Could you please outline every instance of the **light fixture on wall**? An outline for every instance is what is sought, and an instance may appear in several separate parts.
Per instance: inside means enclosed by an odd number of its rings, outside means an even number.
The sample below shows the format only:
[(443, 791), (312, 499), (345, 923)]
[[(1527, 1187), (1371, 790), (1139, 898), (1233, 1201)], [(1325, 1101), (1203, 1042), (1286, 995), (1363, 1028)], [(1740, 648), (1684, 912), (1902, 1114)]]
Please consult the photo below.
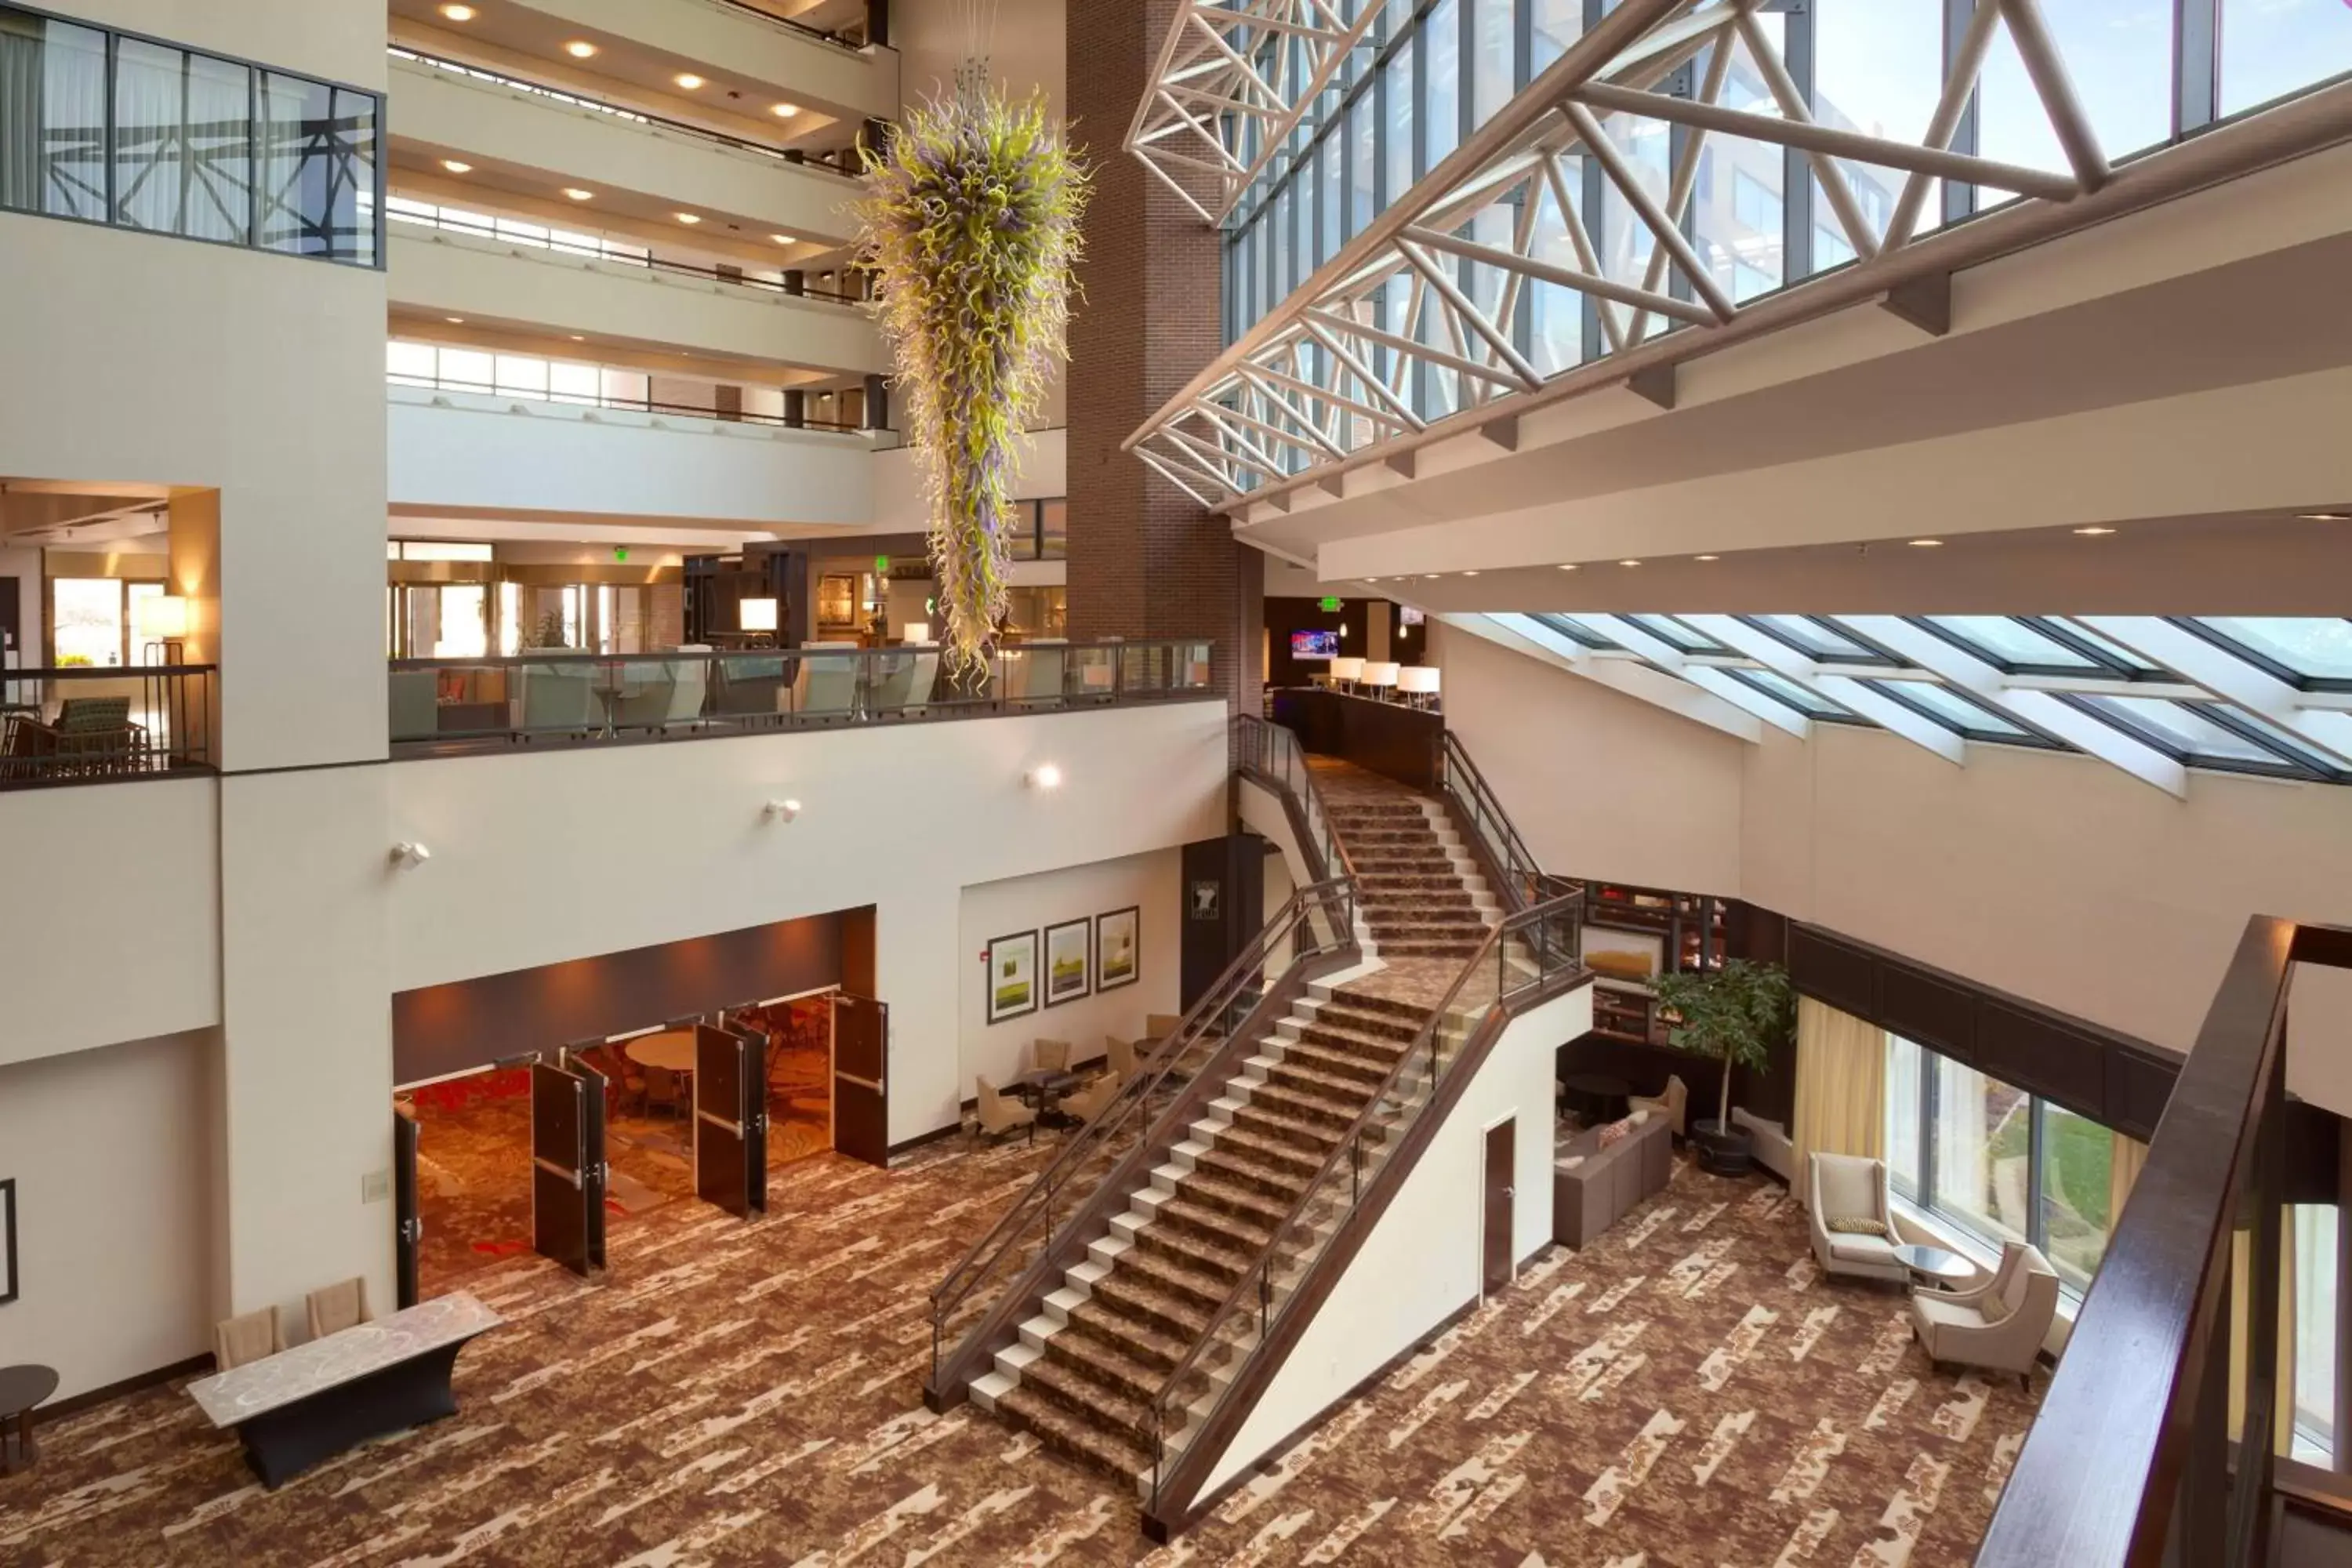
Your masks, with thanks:
[(771, 799), (765, 805), (763, 815), (770, 819), (789, 823), (794, 820), (803, 809), (801, 802), (796, 799)]
[(1045, 791), (1056, 790), (1063, 782), (1063, 772), (1056, 763), (1045, 763), (1024, 773), (1024, 784), (1030, 788)]
[(413, 868), (423, 865), (432, 858), (428, 847), (421, 842), (403, 841), (393, 846), (389, 853), (391, 865), (399, 868)]
[(2296, 514), (2298, 521), (2352, 521), (2352, 512), (2337, 511), (2315, 511)]

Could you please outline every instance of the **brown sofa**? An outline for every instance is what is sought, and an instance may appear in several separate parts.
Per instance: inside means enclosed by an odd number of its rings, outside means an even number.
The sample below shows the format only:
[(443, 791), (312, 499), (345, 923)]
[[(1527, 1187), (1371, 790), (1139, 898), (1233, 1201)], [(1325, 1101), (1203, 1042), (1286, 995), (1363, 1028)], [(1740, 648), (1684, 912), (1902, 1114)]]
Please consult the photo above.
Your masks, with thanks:
[[(1671, 1121), (1654, 1112), (1624, 1138), (1606, 1149), (1601, 1148), (1599, 1127), (1580, 1132), (1556, 1150), (1554, 1174), (1554, 1239), (1575, 1248), (1584, 1247), (1640, 1203), (1665, 1188), (1672, 1175)], [(1580, 1162), (1562, 1169), (1570, 1160)]]

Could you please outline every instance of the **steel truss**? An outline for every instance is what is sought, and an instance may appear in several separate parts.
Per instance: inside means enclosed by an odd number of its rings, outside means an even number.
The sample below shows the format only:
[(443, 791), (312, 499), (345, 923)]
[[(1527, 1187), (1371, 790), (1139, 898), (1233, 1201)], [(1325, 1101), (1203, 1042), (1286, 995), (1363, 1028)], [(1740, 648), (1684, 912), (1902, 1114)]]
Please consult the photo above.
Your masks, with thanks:
[[(1450, 434), (1479, 431), (1513, 447), (1518, 411), (1594, 387), (1617, 384), (1671, 407), (1674, 363), (1739, 339), (1874, 297), (1931, 333), (1948, 328), (1948, 279), (1953, 268), (2352, 134), (2352, 94), (2330, 90), (2319, 136), (2298, 125), (2305, 145), (2243, 135), (2219, 155), (2194, 141), (2133, 162), (2129, 202), (2088, 199), (2116, 180), (2034, 0), (1979, 0), (1954, 47), (1936, 111), (1918, 142), (1886, 139), (1817, 121), (1752, 0), (1626, 0), (1128, 438), (1124, 447), (1206, 507), (1232, 507), (1254, 492), (1312, 482)], [(1695, 247), (1685, 226), (1708, 137), (1732, 137), (1787, 149), (1807, 167), (1854, 262), (1745, 303), (1734, 300)], [(1129, 144), (1148, 164), (1184, 125), (1220, 148), (1226, 202), (1202, 217), (1218, 222), (1272, 154), (1244, 163), (1213, 136), (1210, 107), (1226, 110), (1224, 137), (1243, 115), (1265, 116), (1260, 148), (1276, 148), (1367, 25), (1341, 29), (1325, 0), (1263, 0), (1261, 27), (1294, 9), (1317, 14), (1318, 70), (1279, 113), (1237, 90), (1223, 106), (1185, 97), (1185, 60), (1206, 66), (1208, 45), (1184, 46), (1188, 28), (1222, 38), (1204, 13), (1240, 17), (1244, 7), (1192, 4), (1164, 48), (1160, 90), (1139, 111)], [(1989, 49), (2007, 31), (2069, 166), (2063, 174), (2021, 167), (1953, 150)], [(1528, 296), (1543, 286), (1572, 291), (1596, 325), (1601, 357), (1546, 375), (1528, 343)], [(1920, 238), (1921, 220), (1938, 180), (2021, 196), (1996, 216)], [(1607, 129), (1617, 115), (1663, 121), (1675, 132), (1662, 196)], [(1586, 216), (1599, 200), (1631, 216), (1647, 259), (1606, 267)], [(1864, 213), (1841, 165), (1852, 161), (1906, 176), (1883, 232)], [(1727, 106), (1723, 89), (1736, 56), (1766, 85), (1770, 109)], [(1242, 68), (1231, 48), (1214, 56), (1226, 74)]]

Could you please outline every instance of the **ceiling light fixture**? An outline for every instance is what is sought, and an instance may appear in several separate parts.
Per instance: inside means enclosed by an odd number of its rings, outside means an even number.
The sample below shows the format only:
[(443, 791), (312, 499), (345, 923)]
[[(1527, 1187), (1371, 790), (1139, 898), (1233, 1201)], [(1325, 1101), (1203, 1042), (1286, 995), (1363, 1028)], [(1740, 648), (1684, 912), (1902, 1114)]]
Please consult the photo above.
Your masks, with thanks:
[(779, 103), (773, 106), (772, 111), (777, 117), (788, 119), (795, 117), (800, 111), (799, 105), (789, 103)]
[(562, 192), (567, 198), (576, 203), (583, 203), (593, 199), (593, 193), (587, 189), (576, 187), (565, 187)]
[(466, 318), (460, 316), (452, 315), (445, 317), (446, 321), (451, 324), (465, 324)]
[(2111, 527), (2097, 525), (2090, 525), (2073, 529), (2074, 534), (2085, 536), (2105, 536), (2113, 534), (2117, 531)]
[(472, 172), (473, 164), (455, 159), (443, 159), (440, 165), (450, 174), (462, 175)]
[(1697, 561), (1705, 563), (1719, 561), (1719, 555), (1710, 553), (1708, 554), (1701, 554), (1696, 557)]
[(675, 214), (677, 222), (690, 226), (699, 224), (702, 220), (698, 215), (685, 213)]
[(1938, 539), (1928, 538), (1912, 539), (1908, 542), (1909, 545), (1916, 548), (1937, 548), (1942, 546), (1944, 542)]
[(689, 91), (698, 90), (707, 84), (704, 78), (690, 72), (677, 74), (673, 79), (680, 89)]
[(1559, 563), (1556, 569), (1565, 572), (1572, 572), (1579, 569), (1579, 563)]
[(1479, 571), (1475, 570), (1465, 570), (1462, 574), (1466, 577), (1474, 577), (1480, 574)]
[(773, 242), (779, 245), (789, 246), (798, 243), (797, 237), (781, 234), (772, 234), (771, 237)]
[(2316, 511), (2296, 514), (2300, 521), (2352, 521), (2352, 512), (2336, 511)]
[(565, 43), (563, 47), (566, 52), (576, 58), (586, 59), (593, 57), (598, 51), (598, 46), (584, 40), (572, 40)]
[(1031, 788), (1049, 791), (1059, 787), (1063, 781), (1062, 770), (1055, 763), (1045, 763), (1024, 774), (1024, 783)]
[(452, 22), (464, 23), (474, 19), (478, 13), (474, 5), (463, 4), (446, 4), (439, 7), (440, 14)]
[(1617, 563), (1622, 567), (1638, 567), (1643, 563), (1639, 559), (1625, 559)]
[(584, 334), (571, 334), (571, 341), (577, 342), (585, 342)]

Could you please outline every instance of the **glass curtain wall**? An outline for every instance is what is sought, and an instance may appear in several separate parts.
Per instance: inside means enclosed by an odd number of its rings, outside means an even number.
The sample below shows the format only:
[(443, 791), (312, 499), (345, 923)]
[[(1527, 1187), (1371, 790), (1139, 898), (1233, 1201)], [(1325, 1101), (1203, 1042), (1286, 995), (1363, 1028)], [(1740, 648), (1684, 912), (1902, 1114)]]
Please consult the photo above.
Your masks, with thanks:
[[(1382, 13), (1368, 38), (1239, 205), (1228, 225), (1225, 317), (1228, 334), (1239, 337), (1570, 47), (1611, 6), (1602, 0), (1338, 0), (1347, 16), (1379, 3)], [(2074, 88), (2110, 161), (2120, 161), (2352, 70), (2352, 6), (2340, 0), (2071, 0), (2042, 8)], [(1765, 0), (1759, 19), (1822, 124), (1903, 141), (1923, 137), (1942, 90), (1948, 47), (1963, 33), (1970, 0)], [(1758, 141), (1716, 134), (1701, 157), (1684, 227), (1713, 274), (1742, 301), (1854, 259), (1854, 251), (1802, 155)], [(1999, 29), (1955, 150), (2053, 172), (2068, 166), (2017, 49)], [(1547, 375), (1607, 351), (1595, 304), (1550, 285), (1522, 289), (1511, 328)], [(1588, 172), (1570, 189), (1607, 273), (1639, 282), (1654, 241), (1630, 207)], [(1605, 116), (1613, 141), (1663, 194), (1672, 157), (1689, 133), (1639, 116)], [(1842, 160), (1839, 166), (1865, 225), (1883, 237), (1906, 180), (1900, 173)], [(1917, 233), (2011, 201), (2004, 191), (1931, 184)], [(1739, 44), (1725, 66), (1724, 105), (1776, 115), (1765, 68)], [(1545, 258), (1574, 268), (1564, 225), (1548, 195), (1535, 218)], [(1672, 96), (1692, 96), (1713, 63), (1705, 53), (1657, 87)], [(1251, 58), (1269, 64), (1294, 41), (1268, 35), (1250, 47)], [(1385, 327), (1418, 339), (1399, 294)], [(1452, 387), (1415, 389), (1433, 413), (1455, 397)], [(1477, 298), (1494, 299), (1471, 267), (1464, 283)], [(1688, 283), (1674, 277), (1670, 291), (1688, 299)]]
[(75, 25), (13, 6), (0, 6), (0, 207), (367, 266), (379, 263), (381, 100), (377, 96), (138, 37)]

